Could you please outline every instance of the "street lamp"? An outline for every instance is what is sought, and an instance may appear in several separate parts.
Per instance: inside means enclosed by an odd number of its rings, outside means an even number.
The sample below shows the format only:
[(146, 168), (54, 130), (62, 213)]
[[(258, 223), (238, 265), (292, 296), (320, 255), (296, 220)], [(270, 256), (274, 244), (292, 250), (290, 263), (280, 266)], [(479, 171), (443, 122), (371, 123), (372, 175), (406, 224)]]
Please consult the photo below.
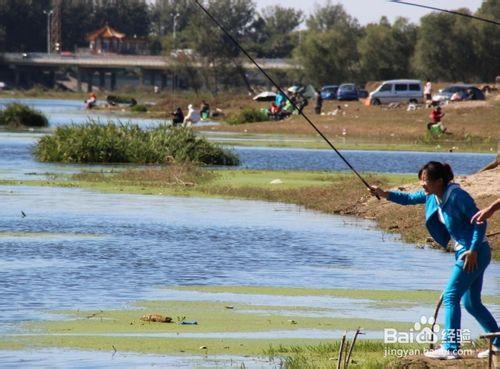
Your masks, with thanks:
[[(177, 20), (180, 15), (179, 13), (171, 13), (171, 15), (173, 19), (173, 48), (172, 57), (174, 57), (175, 59), (176, 53), (176, 34)], [(172, 101), (173, 109), (175, 109), (175, 68), (176, 67), (172, 68)]]
[(52, 15), (55, 12), (52, 10), (48, 11), (44, 10), (43, 13), (47, 15), (47, 54), (50, 55), (51, 53), (51, 28), (50, 19)]
[(177, 20), (180, 15), (179, 13), (172, 13), (173, 21), (173, 49), (175, 53), (176, 47), (176, 36)]

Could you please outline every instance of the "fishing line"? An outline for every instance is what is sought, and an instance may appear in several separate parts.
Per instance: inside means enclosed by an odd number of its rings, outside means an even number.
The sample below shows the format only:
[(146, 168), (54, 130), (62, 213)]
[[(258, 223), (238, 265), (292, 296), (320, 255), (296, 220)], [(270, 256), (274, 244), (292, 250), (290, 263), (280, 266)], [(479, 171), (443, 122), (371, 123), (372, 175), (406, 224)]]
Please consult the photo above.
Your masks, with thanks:
[(470, 18), (481, 21), (497, 25), (500, 25), (500, 22), (468, 14), (462, 13), (455, 11), (438, 8), (435, 7), (418, 4), (403, 1), (395, 0), (390, 0), (390, 2), (413, 6), (443, 12), (456, 15), (465, 17)]
[[(198, 0), (193, 0), (200, 8), (222, 31), (239, 49), (257, 68), (271, 83), (278, 91), (284, 95), (287, 100), (292, 106), (313, 128), (326, 142), (337, 154), (352, 171), (362, 182), (368, 189), (372, 189), (368, 183), (356, 170), (349, 162), (320, 130), (316, 126), (308, 117), (285, 93), (282, 89), (269, 75), (265, 70), (264, 71), (255, 60), (222, 25)], [(379, 199), (379, 196), (375, 196)]]

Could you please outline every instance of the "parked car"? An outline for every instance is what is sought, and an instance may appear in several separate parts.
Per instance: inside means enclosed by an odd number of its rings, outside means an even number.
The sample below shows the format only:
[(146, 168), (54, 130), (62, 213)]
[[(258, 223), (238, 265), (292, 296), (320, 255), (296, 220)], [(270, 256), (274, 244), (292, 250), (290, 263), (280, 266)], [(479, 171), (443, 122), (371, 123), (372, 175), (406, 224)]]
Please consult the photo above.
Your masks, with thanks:
[(369, 97), (369, 94), (367, 90), (363, 89), (358, 89), (358, 96), (360, 99), (364, 99)]
[(423, 93), (422, 82), (419, 80), (390, 80), (382, 83), (377, 89), (370, 93), (369, 97), (371, 105), (377, 105), (397, 102), (422, 103), (423, 101)]
[(337, 100), (359, 100), (358, 90), (355, 84), (349, 83), (347, 84), (343, 84), (339, 86), (337, 93)]
[(481, 90), (476, 87), (471, 85), (460, 84), (458, 85), (451, 85), (439, 90), (439, 92), (433, 96), (433, 101), (446, 101), (450, 100), (455, 93), (459, 93), (464, 100), (485, 100), (485, 95)]
[(326, 85), (322, 87), (320, 93), (323, 100), (335, 100), (337, 97), (337, 93), (339, 86), (337, 85)]

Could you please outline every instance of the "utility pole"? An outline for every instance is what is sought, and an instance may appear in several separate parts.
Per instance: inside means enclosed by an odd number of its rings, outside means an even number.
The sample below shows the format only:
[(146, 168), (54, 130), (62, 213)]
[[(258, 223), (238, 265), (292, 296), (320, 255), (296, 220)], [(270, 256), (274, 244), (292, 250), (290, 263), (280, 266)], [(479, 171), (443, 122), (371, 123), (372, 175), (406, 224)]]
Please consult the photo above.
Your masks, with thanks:
[(53, 13), (53, 11), (52, 10), (48, 11), (44, 10), (43, 12), (46, 16), (47, 14), (47, 54), (50, 55), (51, 53), (51, 17)]
[(173, 18), (173, 47), (174, 53), (176, 50), (176, 34), (177, 22), (177, 18), (181, 15), (178, 13), (174, 13), (176, 14), (172, 14)]
[[(173, 18), (173, 35), (172, 33), (173, 38), (172, 57), (176, 58), (177, 54), (176, 52), (177, 48), (176, 43), (176, 38), (177, 18), (181, 15), (178, 13), (172, 13), (171, 15)], [(172, 71), (172, 102), (173, 108), (175, 111), (175, 87), (176, 81), (175, 70), (175, 66), (173, 66)]]
[(61, 8), (62, 0), (51, 0), (52, 9), (53, 13), (51, 19), (51, 41), (50, 39), (51, 50), (57, 53), (62, 52), (61, 33), (61, 20), (62, 22)]

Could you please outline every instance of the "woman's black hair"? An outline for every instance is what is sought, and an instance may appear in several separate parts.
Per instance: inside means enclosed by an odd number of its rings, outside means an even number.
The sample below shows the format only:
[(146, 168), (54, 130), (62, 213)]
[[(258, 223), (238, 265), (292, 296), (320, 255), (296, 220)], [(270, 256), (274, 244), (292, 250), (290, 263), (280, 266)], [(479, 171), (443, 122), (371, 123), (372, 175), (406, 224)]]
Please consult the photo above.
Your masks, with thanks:
[(434, 161), (430, 161), (421, 168), (418, 174), (418, 178), (421, 179), (424, 171), (426, 172), (428, 178), (434, 181), (440, 179), (442, 179), (445, 186), (454, 179), (454, 175), (451, 166), (448, 164)]

